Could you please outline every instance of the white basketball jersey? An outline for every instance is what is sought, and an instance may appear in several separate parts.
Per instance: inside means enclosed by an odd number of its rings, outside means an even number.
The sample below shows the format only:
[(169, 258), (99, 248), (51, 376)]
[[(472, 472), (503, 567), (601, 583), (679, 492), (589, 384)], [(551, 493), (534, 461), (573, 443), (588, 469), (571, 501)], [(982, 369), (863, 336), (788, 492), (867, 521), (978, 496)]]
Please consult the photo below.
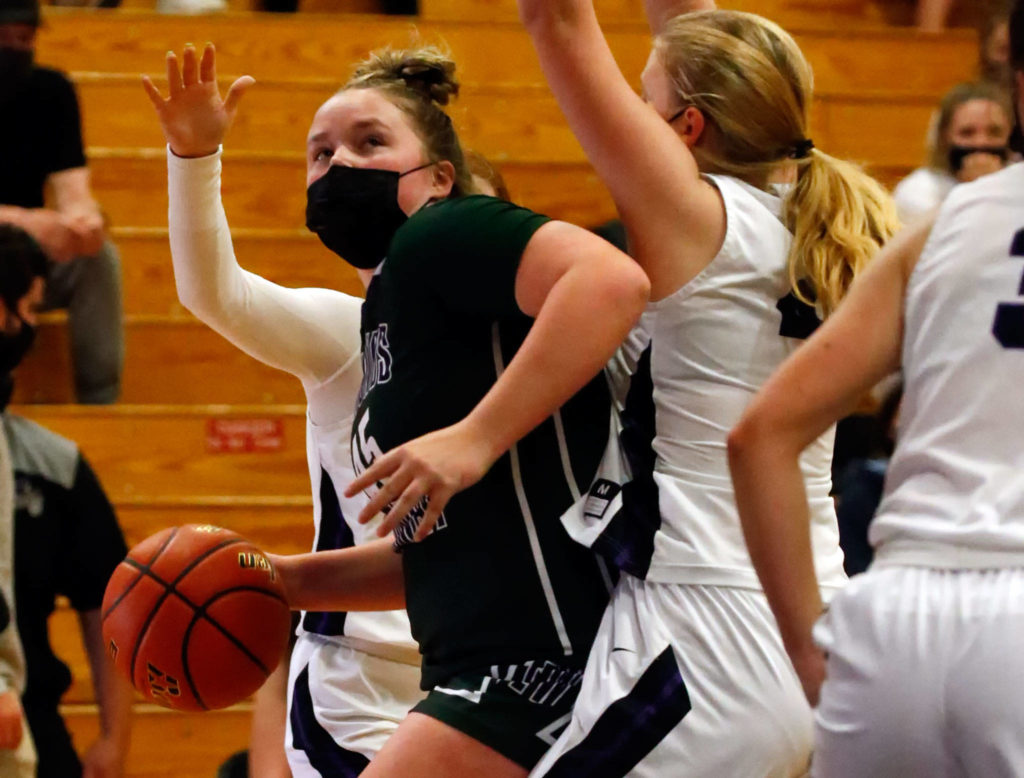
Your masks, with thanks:
[(887, 475), (885, 495), (869, 537), (878, 550), (875, 563), (916, 564), (943, 568), (1024, 566), (1024, 164), (1018, 164), (973, 183), (958, 186), (948, 198), (911, 277), (906, 292), (903, 361), (905, 388), (896, 449)]
[[(607, 455), (602, 477), (564, 521), (572, 536), (610, 558), (619, 568), (652, 581), (760, 588), (742, 534), (727, 460), (726, 439), (756, 391), (788, 355), (813, 331), (818, 321), (813, 309), (799, 302), (791, 293), (786, 261), (792, 237), (780, 219), (781, 199), (728, 176), (707, 176), (723, 196), (727, 219), (726, 235), (720, 252), (698, 276), (667, 298), (651, 304), (609, 371), (618, 379), (623, 365), (635, 369), (621, 412), (623, 430), (619, 438), (628, 473), (616, 476), (614, 457)], [(800, 460), (812, 511), (812, 536), (820, 583), (839, 587), (845, 580), (831, 490), (832, 429), (809, 447)]]
[[(315, 530), (314, 550), (319, 551), (351, 547), (377, 539), (376, 531), (380, 517), (362, 526), (356, 519), (367, 500), (363, 493), (351, 498), (344, 497), (343, 491), (355, 478), (350, 449), (351, 429), (355, 413), (356, 399), (362, 379), (361, 355), (357, 352), (335, 375), (317, 387), (307, 390), (309, 412), (307, 416), (307, 457), (313, 493)], [(420, 660), (418, 647), (411, 635), (408, 618), (404, 610), (380, 612), (303, 612), (299, 632), (308, 632), (339, 639), (355, 648), (393, 660), (418, 665)], [(324, 424), (314, 423), (313, 418), (333, 420)]]

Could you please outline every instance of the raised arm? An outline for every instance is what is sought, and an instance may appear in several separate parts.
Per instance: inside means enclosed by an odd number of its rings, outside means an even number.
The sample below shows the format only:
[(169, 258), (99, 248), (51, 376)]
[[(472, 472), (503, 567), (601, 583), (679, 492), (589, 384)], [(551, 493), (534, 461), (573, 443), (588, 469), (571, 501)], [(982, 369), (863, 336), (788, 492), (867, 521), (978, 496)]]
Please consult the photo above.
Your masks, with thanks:
[(173, 54), (168, 54), (167, 67), (171, 95), (165, 100), (147, 78), (145, 83), (168, 141), (169, 217), (171, 250), (179, 299), (196, 316), (248, 354), (265, 363), (298, 376), (309, 387), (330, 377), (359, 350), (359, 299), (328, 289), (287, 289), (242, 269), (236, 262), (229, 229), (220, 196), (220, 144), (236, 110), (241, 95), (252, 81), (246, 77), (235, 82), (222, 102), (217, 88), (213, 45), (208, 44), (199, 63), (191, 46), (185, 50), (181, 70)]
[(864, 393), (899, 366), (903, 326), (903, 300), (907, 279), (930, 231), (930, 223), (908, 230), (896, 237), (853, 285), (847, 297), (825, 324), (779, 368), (754, 398), (728, 440), (730, 467), (743, 529), (750, 555), (777, 621), (785, 645), (813, 705), (824, 674), (824, 658), (811, 639), (811, 628), (823, 611), (811, 553), (810, 516), (799, 460), (802, 451), (835, 421), (851, 412)]
[(652, 299), (661, 299), (695, 276), (718, 253), (724, 233), (725, 213), (717, 191), (701, 178), (693, 155), (666, 119), (634, 92), (619, 69), (598, 24), (591, 0), (519, 0), (520, 16), (530, 34), (549, 85), (573, 131), (613, 197), (629, 233), (632, 253), (650, 277)]
[(379, 481), (386, 482), (360, 514), (360, 521), (367, 522), (386, 506), (394, 502), (377, 533), (390, 532), (425, 495), (430, 504), (415, 533), (417, 541), (426, 537), (451, 495), (476, 483), (502, 454), (565, 403), (603, 368), (640, 316), (648, 299), (649, 285), (642, 271), (625, 255), (594, 234), (562, 222), (551, 222), (538, 229), (525, 248), (516, 276), (515, 295), (520, 310), (535, 318), (532, 328), (512, 360), (474, 410), (459, 423), (421, 437), (382, 455), (345, 492), (351, 496)]

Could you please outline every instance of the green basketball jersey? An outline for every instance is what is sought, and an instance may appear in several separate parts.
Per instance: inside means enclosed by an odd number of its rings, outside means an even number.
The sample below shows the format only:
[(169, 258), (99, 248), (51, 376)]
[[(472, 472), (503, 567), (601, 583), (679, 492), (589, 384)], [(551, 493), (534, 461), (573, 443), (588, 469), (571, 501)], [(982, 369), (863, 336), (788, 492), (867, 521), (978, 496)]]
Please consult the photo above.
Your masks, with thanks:
[[(425, 506), (412, 511), (396, 532), (396, 546), (403, 554), (408, 614), (423, 656), (423, 687), (431, 688), (457, 673), (494, 664), (546, 659), (583, 664), (608, 598), (608, 580), (593, 553), (570, 540), (558, 518), (593, 478), (608, 435), (611, 401), (605, 377), (600, 374), (553, 415), (501, 457), (479, 483), (452, 497), (432, 534), (419, 544), (411, 538)], [(353, 430), (352, 451), (356, 472), (362, 472), (377, 456), (416, 437), (460, 421), (478, 404), (520, 347), (533, 322), (519, 310), (515, 297), (515, 277), (526, 244), (548, 218), (492, 197), (472, 196), (444, 201), (418, 211), (396, 233), (386, 259), (369, 285), (362, 320), (364, 380)]]

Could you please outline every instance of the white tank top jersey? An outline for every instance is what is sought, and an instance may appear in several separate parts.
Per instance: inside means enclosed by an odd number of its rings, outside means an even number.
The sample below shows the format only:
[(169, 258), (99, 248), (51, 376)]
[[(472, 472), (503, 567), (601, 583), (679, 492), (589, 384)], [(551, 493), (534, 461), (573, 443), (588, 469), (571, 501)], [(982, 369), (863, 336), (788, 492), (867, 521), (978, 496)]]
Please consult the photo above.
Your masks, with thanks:
[[(622, 404), (622, 433), (618, 438), (628, 473), (616, 473), (618, 453), (607, 452), (602, 477), (563, 519), (571, 534), (633, 575), (652, 581), (761, 588), (742, 536), (727, 459), (726, 438), (759, 387), (819, 323), (813, 309), (792, 296), (786, 261), (792, 237), (780, 218), (782, 199), (728, 176), (706, 176), (720, 191), (728, 218), (722, 250), (700, 274), (670, 296), (651, 305), (609, 369), (619, 399), (623, 394), (618, 381), (626, 368), (635, 371)], [(819, 581), (826, 590), (845, 583), (836, 517), (830, 493), (834, 428), (808, 447), (800, 461), (812, 512), (812, 538)]]
[[(352, 498), (345, 497), (343, 491), (356, 477), (350, 451), (351, 429), (355, 414), (356, 400), (363, 375), (361, 354), (357, 352), (336, 374), (318, 386), (307, 388), (307, 458), (313, 494), (315, 528), (314, 550), (325, 550), (350, 547), (378, 539), (376, 533), (381, 517), (362, 526), (356, 519), (368, 499), (362, 493)], [(391, 660), (418, 665), (420, 658), (418, 647), (411, 635), (408, 617), (404, 610), (377, 612), (303, 612), (298, 633), (308, 632), (339, 639), (353, 647)], [(328, 424), (316, 424), (313, 419), (332, 419)]]
[(941, 209), (935, 227), (907, 283), (903, 347), (904, 393), (895, 452), (887, 476), (884, 497), (869, 536), (877, 550), (876, 564), (918, 565), (945, 568), (1024, 566), (1024, 269), (1024, 164), (1017, 164), (997, 173), (957, 187)]

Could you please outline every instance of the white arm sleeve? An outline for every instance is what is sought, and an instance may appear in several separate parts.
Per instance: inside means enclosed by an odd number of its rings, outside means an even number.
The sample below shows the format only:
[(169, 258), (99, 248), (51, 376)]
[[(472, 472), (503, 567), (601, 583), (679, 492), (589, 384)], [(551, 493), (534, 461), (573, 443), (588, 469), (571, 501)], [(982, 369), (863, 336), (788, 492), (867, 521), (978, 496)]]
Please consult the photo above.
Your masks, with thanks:
[(179, 158), (168, 149), (169, 227), (171, 251), (178, 296), (183, 305), (194, 315), (246, 353), (264, 363), (296, 375), (308, 389), (333, 376), (360, 348), (359, 330), (361, 299), (334, 290), (322, 289), (294, 289), (283, 287), (242, 269), (235, 259), (229, 228), (220, 196), (221, 153), (194, 159)]

